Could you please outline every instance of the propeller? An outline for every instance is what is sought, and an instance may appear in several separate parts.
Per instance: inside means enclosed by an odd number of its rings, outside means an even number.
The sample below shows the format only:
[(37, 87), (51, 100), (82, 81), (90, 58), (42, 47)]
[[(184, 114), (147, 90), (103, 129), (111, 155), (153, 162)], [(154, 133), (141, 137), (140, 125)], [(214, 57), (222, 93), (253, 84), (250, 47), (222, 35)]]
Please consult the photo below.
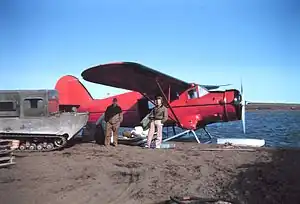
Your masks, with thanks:
[(245, 120), (245, 106), (246, 104), (243, 91), (243, 84), (241, 79), (241, 98), (242, 96), (241, 102), (242, 110), (241, 114), (241, 118), (243, 129), (244, 134), (246, 133)]

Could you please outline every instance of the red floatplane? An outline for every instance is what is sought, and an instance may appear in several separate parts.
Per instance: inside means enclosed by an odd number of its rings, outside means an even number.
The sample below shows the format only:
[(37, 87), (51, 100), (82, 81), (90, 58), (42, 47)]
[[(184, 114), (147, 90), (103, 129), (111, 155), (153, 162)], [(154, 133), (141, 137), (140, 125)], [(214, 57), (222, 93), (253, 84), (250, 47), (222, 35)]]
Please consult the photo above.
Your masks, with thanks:
[[(202, 128), (207, 133), (210, 138), (213, 138), (205, 128), (208, 124), (231, 121), (242, 120), (244, 134), (245, 132), (245, 102), (242, 95), (243, 91), (241, 86), (241, 91), (234, 89), (222, 91), (214, 90), (224, 85), (204, 85), (193, 83), (188, 83), (157, 71), (140, 64), (132, 62), (115, 63), (103, 64), (89, 68), (82, 72), (83, 79), (90, 82), (118, 88), (130, 90), (129, 92), (102, 99), (93, 99), (91, 95), (76, 77), (68, 75), (62, 77), (58, 80), (55, 88), (59, 94), (59, 104), (62, 109), (70, 109), (75, 106), (78, 112), (84, 112), (88, 111), (90, 114), (89, 123), (95, 123), (100, 116), (104, 113), (107, 106), (111, 104), (112, 98), (116, 97), (120, 106), (124, 112), (124, 119), (121, 127), (133, 127), (138, 126), (143, 118), (149, 113), (155, 95), (159, 94), (163, 96), (169, 113), (169, 119), (164, 127), (173, 126), (174, 135), (164, 140), (167, 141), (181, 136), (188, 133), (192, 133), (200, 144), (200, 142), (194, 130)], [(175, 126), (186, 130), (178, 134), (175, 133)]]

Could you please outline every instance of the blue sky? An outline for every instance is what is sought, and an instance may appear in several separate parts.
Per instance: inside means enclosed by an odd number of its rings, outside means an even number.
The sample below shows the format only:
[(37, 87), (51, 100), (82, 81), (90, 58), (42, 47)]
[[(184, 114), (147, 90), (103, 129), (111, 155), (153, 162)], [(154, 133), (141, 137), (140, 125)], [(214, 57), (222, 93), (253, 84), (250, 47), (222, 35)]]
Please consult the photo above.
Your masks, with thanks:
[[(115, 61), (136, 61), (186, 81), (204, 84), (220, 84), (233, 83), (229, 88), (240, 88), (240, 80), (242, 76), (246, 100), (250, 101), (275, 102), (300, 102), (300, 96), (299, 92), (300, 82), (300, 4), (295, 0), (243, 0), (171, 0), (143, 0), (136, 0), (66, 1), (1, 0), (0, 5), (0, 23), (1, 27), (0, 38), (0, 89), (20, 89), (53, 88), (58, 78), (66, 74), (71, 74), (81, 78), (80, 74), (86, 68), (99, 64)], [(94, 97), (104, 97), (107, 93), (116, 94), (124, 91), (99, 85), (83, 82)]]

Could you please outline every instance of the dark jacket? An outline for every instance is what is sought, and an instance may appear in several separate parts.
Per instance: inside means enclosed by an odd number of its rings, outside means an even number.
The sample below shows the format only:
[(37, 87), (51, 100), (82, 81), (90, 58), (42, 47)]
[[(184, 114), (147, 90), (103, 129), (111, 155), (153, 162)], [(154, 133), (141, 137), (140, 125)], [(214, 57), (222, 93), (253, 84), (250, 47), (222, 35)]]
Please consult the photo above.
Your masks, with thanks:
[(149, 119), (154, 120), (161, 120), (162, 123), (165, 123), (168, 119), (168, 109), (164, 106), (163, 105), (159, 107), (154, 107), (151, 112), (149, 116)]
[(113, 104), (109, 106), (108, 106), (105, 112), (105, 117), (104, 115), (105, 122), (108, 122), (112, 124), (121, 123), (123, 120), (123, 115), (122, 110), (119, 105), (114, 106)]

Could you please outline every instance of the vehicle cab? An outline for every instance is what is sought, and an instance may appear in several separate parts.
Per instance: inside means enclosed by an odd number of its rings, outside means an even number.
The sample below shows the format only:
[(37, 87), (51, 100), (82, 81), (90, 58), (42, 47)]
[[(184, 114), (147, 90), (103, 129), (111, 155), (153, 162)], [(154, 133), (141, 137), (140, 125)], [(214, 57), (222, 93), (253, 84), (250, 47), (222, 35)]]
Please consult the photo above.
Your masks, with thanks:
[(0, 117), (35, 117), (48, 116), (58, 112), (59, 111), (59, 107), (58, 94), (56, 90), (9, 90), (5, 91), (0, 91)]

